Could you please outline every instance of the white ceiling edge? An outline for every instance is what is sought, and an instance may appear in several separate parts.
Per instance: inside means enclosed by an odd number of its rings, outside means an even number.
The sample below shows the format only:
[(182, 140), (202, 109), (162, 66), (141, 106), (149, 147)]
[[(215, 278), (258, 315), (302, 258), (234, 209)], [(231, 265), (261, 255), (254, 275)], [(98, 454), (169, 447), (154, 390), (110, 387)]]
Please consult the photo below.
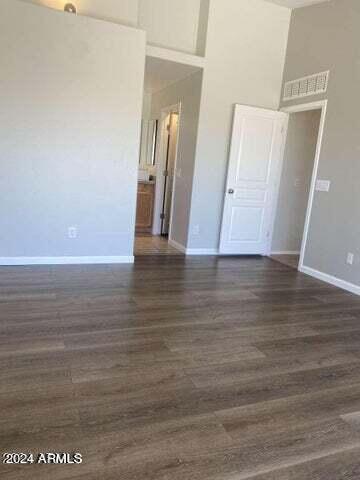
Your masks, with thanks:
[(292, 9), (307, 7), (322, 3), (328, 2), (330, 0), (264, 0), (266, 1), (274, 4)]

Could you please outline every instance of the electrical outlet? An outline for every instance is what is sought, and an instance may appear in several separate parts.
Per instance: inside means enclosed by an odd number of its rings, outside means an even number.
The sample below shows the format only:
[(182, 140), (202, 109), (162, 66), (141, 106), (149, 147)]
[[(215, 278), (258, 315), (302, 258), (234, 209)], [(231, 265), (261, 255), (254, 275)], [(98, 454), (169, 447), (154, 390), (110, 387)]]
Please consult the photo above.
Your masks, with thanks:
[(347, 264), (349, 265), (353, 265), (354, 261), (354, 254), (352, 253), (348, 253), (347, 258)]
[(73, 226), (68, 228), (68, 238), (71, 239), (76, 239), (78, 235), (78, 230), (76, 226)]
[(193, 228), (193, 235), (197, 236), (200, 235), (200, 227), (199, 225), (195, 225)]

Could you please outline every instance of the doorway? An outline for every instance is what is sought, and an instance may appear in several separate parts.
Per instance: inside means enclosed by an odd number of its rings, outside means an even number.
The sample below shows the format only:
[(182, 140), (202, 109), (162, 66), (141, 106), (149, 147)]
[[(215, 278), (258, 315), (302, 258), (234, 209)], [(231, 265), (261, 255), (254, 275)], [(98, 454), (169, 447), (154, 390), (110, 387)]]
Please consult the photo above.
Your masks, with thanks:
[[(151, 213), (151, 229), (146, 231), (137, 230), (135, 242), (135, 256), (146, 255), (182, 255), (180, 251), (170, 244), (172, 225), (172, 216), (173, 212), (177, 162), (180, 124), (181, 114), (181, 103), (162, 109), (160, 119), (157, 125), (156, 145), (150, 150), (155, 152), (155, 157), (153, 163), (155, 169), (154, 174), (155, 181), (153, 187), (153, 210)], [(138, 211), (141, 207), (141, 202), (139, 198), (138, 203)], [(136, 218), (141, 218), (139, 210)], [(155, 138), (151, 135), (152, 140)]]
[(201, 67), (158, 58), (149, 55), (146, 59), (142, 119), (141, 151), (139, 161), (137, 201), (137, 210), (135, 222), (135, 256), (150, 255), (182, 255), (186, 252), (188, 237), (188, 223), (190, 214), (191, 188), (193, 179), (203, 75)]
[(163, 173), (164, 181), (163, 190), (162, 211), (160, 216), (161, 220), (161, 236), (168, 237), (170, 232), (172, 212), (173, 201), (174, 183), (177, 154), (179, 119), (179, 112), (177, 107), (166, 116), (164, 122), (164, 136), (163, 140), (165, 149), (164, 155), (165, 167)]
[(296, 106), (285, 109), (289, 116), (286, 141), (278, 191), (277, 207), (275, 212), (272, 242), (271, 257), (275, 260), (292, 268), (301, 269), (303, 265), (313, 200), (315, 191), (319, 158), (326, 111), (326, 101)]

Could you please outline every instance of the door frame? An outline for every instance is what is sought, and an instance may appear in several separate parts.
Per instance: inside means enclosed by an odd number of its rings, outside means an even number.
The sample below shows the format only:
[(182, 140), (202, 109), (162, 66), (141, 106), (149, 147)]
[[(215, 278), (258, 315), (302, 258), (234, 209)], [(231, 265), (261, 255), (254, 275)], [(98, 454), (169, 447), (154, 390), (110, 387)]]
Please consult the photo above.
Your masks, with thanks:
[(154, 217), (152, 233), (154, 235), (161, 235), (161, 229), (162, 221), (160, 217), (162, 212), (165, 183), (165, 178), (163, 174), (166, 166), (167, 152), (168, 142), (165, 121), (168, 115), (172, 113), (178, 113), (179, 117), (178, 122), (177, 140), (175, 161), (174, 170), (174, 174), (171, 204), (170, 220), (169, 225), (169, 240), (172, 240), (172, 226), (174, 203), (176, 185), (177, 169), (179, 146), (179, 136), (181, 121), (181, 102), (165, 107), (161, 111), (159, 129), (160, 133), (159, 138), (159, 144), (157, 149), (156, 168), (155, 203), (154, 201)]
[[(310, 188), (308, 203), (306, 213), (301, 249), (300, 254), (300, 259), (298, 268), (301, 272), (304, 266), (304, 261), (305, 255), (309, 232), (310, 223), (316, 188), (316, 183), (318, 175), (319, 166), (326, 120), (328, 100), (322, 100), (313, 102), (294, 105), (287, 107), (281, 108), (280, 111), (290, 114), (316, 110), (321, 110), (321, 115), (318, 134), (315, 156)], [(279, 172), (280, 179), (278, 183), (276, 196), (277, 200), (276, 205), (278, 202), (280, 187), (280, 182), (285, 159), (285, 148), (288, 130), (286, 133), (284, 147), (284, 151), (282, 156), (280, 169)], [(277, 209), (276, 207), (274, 214), (273, 225), (274, 225)], [(272, 242), (273, 238), (271, 238), (271, 246)]]

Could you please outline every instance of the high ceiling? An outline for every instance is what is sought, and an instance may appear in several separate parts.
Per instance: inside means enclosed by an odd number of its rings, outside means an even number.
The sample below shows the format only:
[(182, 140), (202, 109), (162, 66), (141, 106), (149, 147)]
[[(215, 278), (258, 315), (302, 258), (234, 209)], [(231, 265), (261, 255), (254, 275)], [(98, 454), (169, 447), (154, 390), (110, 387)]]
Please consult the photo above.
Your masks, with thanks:
[(330, 0), (266, 0), (266, 1), (290, 8), (297, 8), (304, 7), (312, 5), (319, 3), (322, 3)]
[(148, 93), (154, 93), (163, 89), (195, 73), (201, 69), (193, 66), (185, 65), (156, 58), (148, 57), (146, 59), (145, 84), (145, 91)]

